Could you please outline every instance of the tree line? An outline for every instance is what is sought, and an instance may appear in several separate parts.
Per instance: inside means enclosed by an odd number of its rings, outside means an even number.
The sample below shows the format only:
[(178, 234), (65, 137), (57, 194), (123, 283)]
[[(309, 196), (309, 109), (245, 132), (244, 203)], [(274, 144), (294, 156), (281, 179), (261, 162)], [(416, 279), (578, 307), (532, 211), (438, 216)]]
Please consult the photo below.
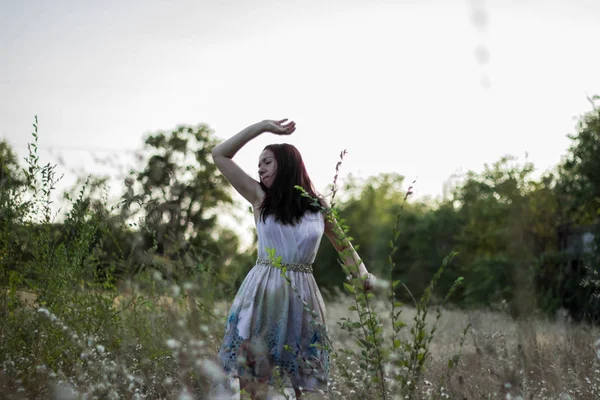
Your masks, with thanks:
[[(362, 180), (349, 176), (341, 190), (346, 194), (337, 206), (359, 252), (369, 269), (382, 279), (400, 280), (405, 284), (398, 287), (398, 296), (407, 302), (421, 294), (447, 255), (458, 252), (438, 283), (439, 293), (445, 293), (459, 276), (465, 279), (452, 299), (457, 306), (503, 308), (516, 316), (536, 312), (552, 315), (559, 308), (567, 308), (574, 318), (596, 320), (600, 315), (597, 278), (600, 266), (600, 110), (595, 105), (596, 97), (591, 100), (592, 108), (579, 117), (567, 151), (558, 166), (536, 178), (534, 164), (508, 155), (484, 167), (482, 172), (467, 171), (442, 199), (434, 201), (411, 201), (406, 180), (400, 173), (384, 173)], [(128, 175), (118, 204), (106, 204), (104, 188), (105, 178), (91, 176), (64, 196), (72, 205), (70, 216), (61, 223), (49, 217), (49, 195), (56, 180), (52, 165), (39, 166), (36, 143), (38, 126), (24, 166), (7, 142), (0, 142), (0, 277), (3, 286), (8, 286), (12, 277), (21, 276), (20, 284), (27, 286), (53, 272), (57, 260), (41, 255), (38, 241), (43, 239), (47, 247), (73, 249), (81, 242), (80, 228), (91, 224), (95, 227), (79, 263), (89, 272), (86, 278), (113, 284), (123, 279), (145, 277), (156, 273), (173, 280), (201, 279), (209, 273), (220, 285), (210, 289), (224, 296), (232, 296), (246, 273), (254, 264), (257, 251), (244, 251), (236, 233), (220, 224), (219, 215), (236, 207), (228, 184), (213, 164), (210, 154), (217, 141), (212, 130), (205, 123), (196, 126), (182, 125), (173, 130), (151, 133), (143, 141), (143, 164)], [(315, 276), (321, 288), (333, 297), (345, 279), (335, 249), (323, 240), (315, 264)], [(397, 241), (390, 243), (395, 225), (400, 229)], [(390, 244), (397, 247), (390, 260)], [(390, 261), (397, 265), (390, 272)]]

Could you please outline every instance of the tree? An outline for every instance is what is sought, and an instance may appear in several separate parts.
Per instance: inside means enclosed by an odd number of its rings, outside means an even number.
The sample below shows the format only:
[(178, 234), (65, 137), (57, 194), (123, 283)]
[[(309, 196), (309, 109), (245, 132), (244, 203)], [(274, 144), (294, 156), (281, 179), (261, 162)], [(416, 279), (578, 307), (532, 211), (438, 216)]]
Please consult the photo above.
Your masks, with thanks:
[(25, 182), (20, 170), (19, 164), (16, 156), (9, 143), (3, 140), (4, 141), (0, 141), (0, 186), (5, 193), (13, 188), (23, 185)]
[(562, 266), (571, 265), (566, 282), (571, 284), (564, 291), (571, 299), (569, 306), (572, 312), (590, 314), (600, 318), (600, 305), (597, 300), (592, 302), (591, 287), (581, 288), (580, 281), (585, 281), (600, 273), (600, 199), (600, 110), (594, 102), (600, 100), (600, 96), (594, 96), (590, 100), (593, 109), (581, 115), (577, 123), (576, 133), (567, 136), (572, 140), (567, 155), (559, 167), (559, 177), (556, 187), (557, 195), (565, 214), (564, 228), (568, 231), (579, 228), (588, 229), (594, 236), (592, 250), (585, 254), (563, 254)]
[[(403, 189), (404, 177), (395, 173), (383, 173), (361, 181), (350, 175), (344, 189), (345, 201), (338, 203), (342, 224), (348, 227), (348, 232), (355, 247), (369, 271), (385, 279), (389, 278), (389, 267), (388, 258), (390, 251), (388, 246), (396, 220), (396, 216), (400, 213), (402, 234), (398, 241), (399, 249), (395, 257), (399, 272), (406, 278), (415, 276), (405, 273), (409, 270), (414, 271), (411, 264), (421, 260), (411, 250), (411, 242), (416, 224), (428, 208), (423, 204), (403, 204), (407, 192)], [(345, 279), (337, 253), (327, 240), (323, 240), (316, 259), (315, 275), (322, 289), (340, 288)]]
[(533, 257), (529, 244), (530, 238), (527, 231), (527, 220), (531, 217), (526, 201), (533, 184), (531, 177), (534, 167), (531, 163), (519, 164), (514, 156), (505, 156), (490, 166), (486, 164), (483, 172), (479, 174), (469, 171), (465, 181), (455, 190), (453, 202), (461, 219), (462, 230), (456, 237), (458, 244), (456, 249), (459, 253), (457, 261), (465, 278), (465, 284), (461, 289), (462, 299), (471, 302), (488, 304), (513, 300), (515, 286), (526, 284), (526, 272)]
[(585, 224), (597, 221), (598, 210), (600, 210), (600, 110), (593, 102), (600, 100), (600, 96), (595, 96), (590, 100), (594, 108), (580, 117), (577, 126), (577, 132), (568, 136), (572, 141), (567, 155), (559, 167), (560, 180), (558, 188), (563, 199), (565, 208), (569, 211), (571, 222), (575, 224)]
[(0, 267), (0, 281), (5, 281), (8, 277), (8, 272), (16, 269), (18, 264), (22, 261), (24, 255), (22, 249), (24, 241), (26, 241), (26, 234), (23, 227), (23, 216), (28, 207), (25, 201), (22, 199), (23, 193), (26, 189), (26, 182), (15, 154), (9, 143), (5, 141), (0, 141)]
[[(146, 165), (139, 171), (134, 172), (132, 177), (127, 183), (127, 190), (123, 196), (124, 204), (122, 214), (128, 218), (135, 214), (130, 207), (135, 203), (141, 205), (142, 222), (140, 226), (144, 239), (144, 248), (153, 250), (155, 255), (165, 260), (162, 267), (166, 272), (175, 273), (189, 272), (203, 262), (211, 258), (226, 262), (231, 253), (223, 253), (219, 238), (220, 231), (217, 224), (217, 212), (232, 203), (227, 181), (217, 170), (210, 157), (211, 151), (217, 142), (208, 126), (202, 124), (197, 126), (182, 125), (169, 132), (160, 131), (149, 135), (145, 140)], [(186, 271), (172, 271), (173, 261), (177, 261)]]

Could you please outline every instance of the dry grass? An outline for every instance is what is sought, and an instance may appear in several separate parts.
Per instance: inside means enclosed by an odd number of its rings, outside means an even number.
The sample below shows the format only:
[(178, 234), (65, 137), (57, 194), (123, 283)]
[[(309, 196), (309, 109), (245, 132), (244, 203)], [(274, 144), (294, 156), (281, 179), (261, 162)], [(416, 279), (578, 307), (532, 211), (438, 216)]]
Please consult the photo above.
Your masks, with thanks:
[[(430, 348), (432, 353), (415, 398), (426, 398), (435, 393), (442, 381), (444, 389), (441, 398), (460, 399), (596, 399), (600, 398), (600, 365), (595, 346), (600, 335), (600, 328), (576, 324), (567, 320), (553, 321), (532, 318), (516, 320), (504, 313), (497, 312), (450, 310), (444, 311)], [(188, 328), (194, 325), (193, 304), (200, 304), (200, 297), (196, 297), (196, 302), (190, 300), (174, 301), (168, 296), (154, 296), (145, 299), (156, 307), (140, 310), (149, 314), (164, 313), (165, 317), (149, 319), (150, 326), (139, 327), (152, 330), (151, 335), (157, 346), (164, 346), (165, 338), (171, 337), (191, 343), (202, 335), (203, 348), (192, 355), (194, 359), (187, 359), (186, 364), (216, 358), (229, 304), (221, 302), (211, 312), (217, 317), (210, 326), (203, 326), (199, 329)], [(337, 323), (344, 317), (353, 317), (353, 313), (347, 310), (351, 300), (343, 297), (338, 301), (328, 303), (328, 326), (335, 349), (356, 347), (354, 341)], [(331, 373), (331, 392), (328, 398), (359, 398), (339, 374), (334, 363)], [(450, 380), (444, 380), (448, 372), (447, 363), (458, 351), (459, 338), (468, 324), (472, 326), (465, 341), (460, 362)], [(184, 376), (185, 368), (174, 352), (174, 358), (162, 366), (157, 364), (152, 368), (165, 369), (165, 376)], [(158, 397), (149, 391), (148, 396), (138, 398), (182, 398), (182, 391), (174, 386), (169, 391), (158, 381), (162, 391), (151, 389), (162, 394)], [(407, 326), (403, 331), (405, 341), (410, 339), (410, 326), (416, 312), (413, 308), (405, 307), (402, 314)], [(390, 322), (385, 307), (387, 302), (380, 301), (375, 305), (385, 325)], [(114, 300), (113, 306), (117, 311), (131, 303), (125, 294)], [(1, 382), (7, 378), (0, 370), (0, 388), (15, 387), (14, 382)], [(117, 358), (121, 362), (134, 358), (135, 354), (120, 353)], [(105, 376), (101, 383), (108, 386), (118, 385)], [(204, 398), (203, 393), (192, 392), (190, 398)], [(135, 375), (144, 380), (151, 377), (140, 372)], [(430, 310), (430, 322), (435, 318), (435, 310)], [(14, 392), (8, 398), (22, 398)], [(169, 331), (176, 324), (182, 328)], [(127, 367), (132, 370), (135, 366), (128, 363)], [(361, 370), (354, 364), (358, 376)], [(88, 385), (82, 383), (78, 390)], [(140, 382), (140, 389), (146, 386)], [(68, 374), (63, 380), (69, 381)]]
[[(600, 338), (600, 328), (575, 324), (565, 320), (553, 322), (534, 318), (515, 320), (503, 313), (479, 311), (446, 310), (442, 316), (430, 348), (432, 355), (428, 363), (421, 392), (422, 397), (432, 391), (448, 371), (447, 362), (457, 352), (460, 335), (468, 324), (472, 325), (462, 351), (461, 361), (454, 374), (443, 391), (452, 399), (516, 398), (520, 396), (525, 399), (600, 399), (600, 365), (594, 346), (595, 340)], [(328, 313), (330, 332), (336, 346), (353, 346), (351, 339), (337, 327), (336, 321), (348, 315), (347, 306), (342, 302), (329, 304)], [(409, 326), (404, 330), (405, 338), (410, 340), (410, 326), (416, 310), (408, 307), (403, 310), (404, 320)], [(377, 306), (381, 311), (386, 305), (382, 302)], [(430, 315), (431, 323), (435, 316)]]

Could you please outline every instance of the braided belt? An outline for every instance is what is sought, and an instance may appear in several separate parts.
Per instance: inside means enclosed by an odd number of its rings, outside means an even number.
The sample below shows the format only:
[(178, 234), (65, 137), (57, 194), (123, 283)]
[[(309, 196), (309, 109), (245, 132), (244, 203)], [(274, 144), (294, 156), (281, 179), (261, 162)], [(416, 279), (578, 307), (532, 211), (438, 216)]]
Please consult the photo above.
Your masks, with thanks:
[[(307, 264), (285, 263), (280, 263), (281, 267), (285, 268), (290, 271), (294, 271), (308, 273), (313, 273), (313, 269), (311, 264)], [(275, 267), (275, 264), (270, 260), (258, 257), (256, 264), (259, 265)]]

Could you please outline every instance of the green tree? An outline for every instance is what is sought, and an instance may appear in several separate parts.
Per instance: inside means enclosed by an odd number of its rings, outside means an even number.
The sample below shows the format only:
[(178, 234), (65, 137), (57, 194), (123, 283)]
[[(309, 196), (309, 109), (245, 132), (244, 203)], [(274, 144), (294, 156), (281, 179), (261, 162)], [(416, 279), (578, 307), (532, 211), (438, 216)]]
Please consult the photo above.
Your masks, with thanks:
[(575, 133), (568, 136), (571, 142), (567, 155), (559, 166), (558, 179), (556, 189), (561, 208), (565, 210), (564, 228), (568, 230), (572, 228), (582, 228), (589, 229), (594, 236), (591, 251), (584, 254), (563, 252), (559, 258), (563, 266), (570, 264), (569, 276), (565, 280), (563, 287), (564, 295), (569, 297), (569, 307), (573, 313), (592, 315), (596, 318), (600, 318), (600, 305), (597, 299), (592, 301), (591, 290), (589, 286), (582, 288), (578, 281), (584, 281), (600, 273), (600, 219), (598, 215), (600, 211), (600, 110), (595, 103), (600, 100), (600, 96), (595, 96), (590, 99), (592, 109), (579, 117)]
[[(416, 296), (423, 291), (447, 254), (451, 251), (454, 225), (448, 222), (453, 216), (447, 207), (442, 209), (435, 216), (430, 206), (424, 203), (405, 203), (406, 191), (404, 184), (404, 177), (395, 173), (383, 173), (361, 181), (351, 176), (344, 188), (345, 200), (339, 204), (341, 223), (346, 227), (358, 252), (370, 271), (384, 279), (389, 279), (389, 243), (398, 215), (400, 219), (400, 235), (397, 241), (398, 251), (393, 255), (396, 266), (396, 279), (404, 280)], [(328, 242), (323, 240), (317, 256), (315, 274), (320, 285), (325, 289), (340, 288), (345, 278), (342, 270), (338, 264), (338, 254)], [(403, 293), (404, 298), (409, 299), (408, 293)]]
[(520, 165), (514, 156), (506, 156), (490, 166), (486, 164), (482, 173), (468, 172), (464, 182), (455, 190), (453, 202), (461, 219), (462, 230), (457, 237), (459, 255), (457, 259), (465, 279), (461, 294), (463, 298), (471, 302), (489, 304), (505, 301), (512, 301), (516, 284), (527, 284), (527, 273), (533, 257), (529, 243), (530, 238), (526, 231), (527, 221), (530, 217), (527, 200), (533, 184), (531, 177), (534, 167), (530, 162)]
[(600, 110), (593, 102), (600, 100), (600, 96), (594, 96), (591, 100), (593, 109), (580, 117), (577, 124), (577, 132), (567, 136), (572, 140), (567, 155), (559, 167), (560, 181), (558, 186), (564, 205), (569, 212), (571, 222), (575, 224), (588, 224), (597, 221), (598, 210), (600, 209)]
[(143, 247), (151, 250), (153, 264), (168, 274), (180, 275), (189, 273), (209, 259), (214, 258), (218, 263), (227, 265), (236, 254), (238, 242), (231, 233), (218, 226), (217, 215), (233, 203), (227, 181), (218, 171), (210, 158), (211, 150), (218, 143), (208, 125), (201, 124), (196, 126), (181, 125), (169, 132), (160, 131), (149, 135), (144, 142), (144, 151), (147, 155), (145, 165), (141, 170), (134, 173), (123, 196), (124, 204), (122, 215), (129, 220), (136, 210), (132, 206), (137, 203), (142, 208), (137, 210), (141, 217), (140, 229), (143, 236)]
[(6, 193), (12, 189), (21, 186), (25, 184), (24, 178), (20, 170), (20, 167), (16, 155), (8, 142), (3, 140), (4, 141), (0, 141), (0, 187), (2, 187), (4, 193)]
[(4, 141), (0, 141), (0, 271), (0, 281), (5, 283), (8, 278), (9, 271), (15, 270), (25, 256), (23, 248), (27, 235), (23, 226), (23, 217), (28, 206), (23, 197), (26, 187), (26, 181), (15, 153), (8, 142)]

